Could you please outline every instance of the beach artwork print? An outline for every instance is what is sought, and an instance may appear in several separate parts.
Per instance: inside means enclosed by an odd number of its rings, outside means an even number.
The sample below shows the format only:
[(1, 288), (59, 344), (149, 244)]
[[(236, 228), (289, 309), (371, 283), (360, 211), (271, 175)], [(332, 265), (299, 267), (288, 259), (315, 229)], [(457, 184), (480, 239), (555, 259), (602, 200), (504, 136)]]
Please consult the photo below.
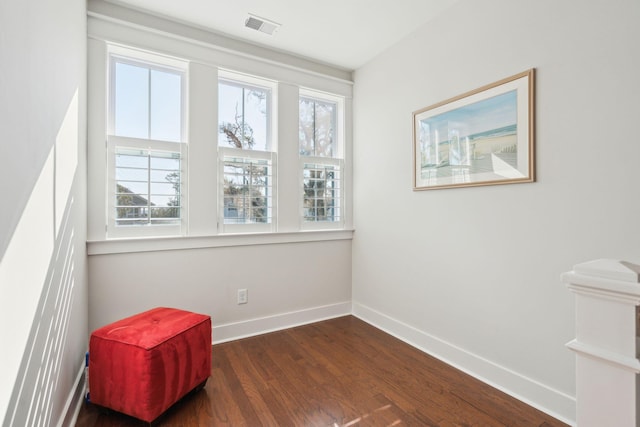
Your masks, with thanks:
[(523, 182), (533, 182), (533, 107), (532, 84), (533, 70), (523, 73), (414, 113), (414, 190), (424, 189)]

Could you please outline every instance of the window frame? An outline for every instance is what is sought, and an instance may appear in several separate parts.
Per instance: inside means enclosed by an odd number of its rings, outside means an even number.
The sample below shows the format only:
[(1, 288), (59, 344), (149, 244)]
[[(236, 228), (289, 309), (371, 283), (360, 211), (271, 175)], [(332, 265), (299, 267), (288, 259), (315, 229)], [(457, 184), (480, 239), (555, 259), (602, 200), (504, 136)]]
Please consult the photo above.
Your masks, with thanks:
[[(106, 179), (105, 198), (106, 218), (106, 238), (181, 236), (187, 234), (188, 223), (188, 150), (187, 124), (188, 82), (188, 61), (115, 45), (107, 45), (107, 104), (105, 157)], [(154, 224), (118, 225), (116, 215), (116, 153), (119, 148), (148, 151), (180, 153), (180, 219), (178, 224)], [(121, 63), (147, 69), (180, 75), (180, 141), (152, 139), (149, 131), (149, 138), (138, 138), (119, 135), (115, 135), (116, 97), (116, 63)], [(149, 130), (151, 119), (151, 107), (149, 113)]]
[[(345, 97), (305, 88), (299, 88), (298, 107), (302, 99), (335, 104), (336, 108), (335, 115), (335, 126), (332, 157), (304, 155), (300, 153), (300, 143), (298, 135), (299, 179), (299, 218), (301, 230), (326, 230), (343, 229), (346, 223), (345, 196), (345, 135)], [(305, 221), (305, 205), (304, 170), (305, 164), (326, 165), (338, 168), (339, 180), (338, 196), (336, 200), (340, 214), (338, 221)], [(298, 111), (298, 127), (301, 115)]]
[[(266, 110), (266, 150), (250, 149), (243, 149), (223, 145), (219, 139), (219, 132), (220, 120), (218, 116), (217, 124), (218, 132), (216, 132), (218, 157), (218, 233), (223, 234), (253, 233), (276, 232), (278, 220), (277, 212), (278, 195), (277, 138), (277, 93), (277, 83), (271, 80), (232, 71), (223, 69), (218, 69), (218, 89), (223, 84), (251, 90), (256, 89), (267, 91)], [(268, 197), (268, 209), (271, 213), (269, 223), (252, 223), (234, 224), (225, 222), (224, 209), (224, 174), (225, 157), (230, 157), (261, 160), (266, 160), (270, 162), (272, 182), (271, 189), (271, 197)], [(220, 97), (215, 101), (220, 104)]]

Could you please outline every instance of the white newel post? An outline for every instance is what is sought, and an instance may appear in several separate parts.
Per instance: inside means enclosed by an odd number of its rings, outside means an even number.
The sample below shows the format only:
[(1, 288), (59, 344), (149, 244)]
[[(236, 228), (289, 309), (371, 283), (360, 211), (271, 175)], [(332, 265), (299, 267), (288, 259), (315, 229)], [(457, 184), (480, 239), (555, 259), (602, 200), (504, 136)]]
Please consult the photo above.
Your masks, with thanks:
[(637, 338), (638, 307), (640, 303), (640, 266), (622, 261), (602, 259), (575, 265), (573, 271), (562, 274), (562, 280), (575, 295), (576, 319), (576, 338), (566, 345), (576, 353), (576, 418), (578, 427), (601, 427), (605, 426), (628, 427), (640, 427), (638, 412), (638, 375), (640, 371)]

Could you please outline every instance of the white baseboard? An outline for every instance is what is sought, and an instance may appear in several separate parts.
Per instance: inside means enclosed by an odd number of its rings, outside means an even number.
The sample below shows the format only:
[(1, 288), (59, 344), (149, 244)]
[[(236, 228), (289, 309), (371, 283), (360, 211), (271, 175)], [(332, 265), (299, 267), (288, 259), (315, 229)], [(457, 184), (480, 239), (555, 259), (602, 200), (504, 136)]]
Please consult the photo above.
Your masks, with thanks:
[(65, 408), (59, 421), (56, 425), (59, 427), (72, 427), (76, 425), (77, 419), (83, 403), (85, 395), (85, 363), (83, 362), (74, 382), (74, 386), (70, 392), (65, 404)]
[(345, 302), (279, 314), (266, 317), (258, 318), (237, 322), (218, 325), (213, 324), (213, 344), (219, 344), (225, 342), (280, 330), (311, 323), (332, 318), (349, 315), (351, 314), (351, 301)]
[(364, 321), (423, 351), (505, 393), (572, 426), (576, 425), (575, 417), (576, 403), (575, 398), (479, 356), (381, 313), (364, 305), (353, 302), (352, 314)]

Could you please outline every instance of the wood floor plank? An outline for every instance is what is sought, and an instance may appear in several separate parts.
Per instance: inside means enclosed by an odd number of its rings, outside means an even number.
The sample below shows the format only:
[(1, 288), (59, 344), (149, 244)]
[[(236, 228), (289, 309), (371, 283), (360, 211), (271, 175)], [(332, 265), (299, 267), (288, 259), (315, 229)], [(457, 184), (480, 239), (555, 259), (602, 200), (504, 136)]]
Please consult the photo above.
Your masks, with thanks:
[[(247, 420), (251, 423), (255, 424), (257, 419), (268, 424), (276, 425), (277, 423), (273, 416), (273, 410), (269, 408), (263, 397), (263, 391), (269, 388), (269, 385), (257, 371), (251, 357), (247, 357), (248, 353), (239, 348), (228, 346), (226, 350), (233, 374), (237, 379), (240, 386), (252, 411), (252, 418)], [(253, 414), (260, 414), (260, 417), (253, 416)]]
[[(211, 376), (204, 389), (185, 397), (154, 422), (154, 427), (175, 426), (272, 426), (283, 427), (312, 426), (335, 427), (364, 426), (476, 426), (561, 427), (565, 424), (449, 366), (352, 316), (339, 318), (213, 346), (213, 358)], [(149, 425), (119, 413), (105, 411), (88, 403), (82, 408), (76, 426), (83, 427), (144, 426)]]

